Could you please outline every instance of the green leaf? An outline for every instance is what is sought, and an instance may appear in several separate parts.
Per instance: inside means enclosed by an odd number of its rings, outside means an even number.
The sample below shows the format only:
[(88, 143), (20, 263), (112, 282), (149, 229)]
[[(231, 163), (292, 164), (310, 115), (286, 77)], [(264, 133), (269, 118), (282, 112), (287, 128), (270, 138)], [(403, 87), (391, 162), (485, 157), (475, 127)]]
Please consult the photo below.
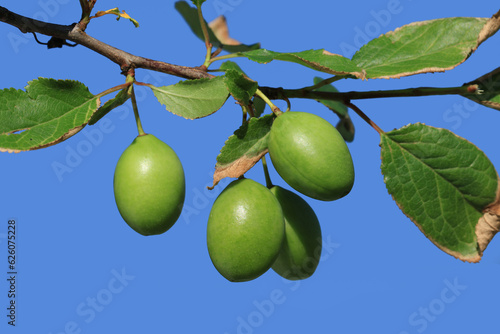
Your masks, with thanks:
[(159, 102), (165, 106), (167, 110), (179, 116), (189, 119), (195, 119), (211, 115), (222, 107), (228, 98), (228, 91), (224, 82), (224, 77), (218, 77), (211, 79), (202, 79), (182, 81), (174, 85), (160, 87), (150, 86)]
[(262, 49), (236, 53), (258, 63), (267, 63), (273, 60), (289, 61), (326, 73), (345, 76), (353, 76), (360, 79), (375, 78), (397, 78), (422, 73), (437, 72), (452, 69), (465, 61), (477, 48), (480, 44), (497, 32), (500, 28), (500, 11), (490, 19), (484, 18), (449, 18), (412, 23), (397, 29), (371, 41), (363, 47), (353, 56), (352, 60), (323, 50), (310, 50), (299, 52), (283, 53)]
[(483, 210), (495, 201), (498, 183), (498, 176), (494, 167), (484, 153), (471, 143), (447, 130), (435, 128), (418, 123), (381, 135), (381, 145), (382, 171), (387, 188), (401, 209), (438, 248), (464, 261), (477, 262), (481, 259), (482, 252), (478, 245), (476, 233), (476, 226), (483, 215)]
[(259, 63), (268, 63), (274, 60), (286, 61), (296, 63), (318, 71), (338, 75), (352, 75), (358, 78), (364, 78), (365, 75), (362, 69), (349, 59), (342, 56), (330, 53), (324, 49), (316, 50), (309, 50), (300, 52), (284, 53), (276, 52), (264, 49), (259, 49), (250, 51), (237, 53), (238, 55)]
[(103, 117), (113, 109), (125, 103), (130, 97), (128, 93), (129, 87), (123, 89), (117, 93), (115, 97), (109, 100), (94, 113), (90, 119), (88, 123), (89, 125), (93, 125), (99, 121)]
[[(204, 36), (202, 28), (199, 20), (197, 8), (192, 7), (185, 1), (176, 1), (175, 6), (176, 10), (180, 13), (193, 32), (200, 40), (204, 41)], [(222, 49), (226, 51), (231, 53), (236, 52), (241, 52), (260, 48), (260, 44), (258, 43), (250, 45), (241, 44), (237, 45), (226, 45), (219, 40), (216, 36), (213, 31), (205, 21), (208, 30), (209, 36), (209, 40), (212, 45), (217, 48), (222, 47)]]
[(100, 104), (100, 99), (89, 92), (87, 87), (78, 81), (39, 78), (30, 82), (25, 91), (12, 89), (5, 89), (0, 91), (0, 151), (17, 152), (38, 149), (54, 145), (67, 139), (77, 133), (85, 126)]
[[(240, 74), (243, 86), (248, 86), (249, 90), (244, 90), (243, 100), (237, 99), (245, 105), (249, 105), (249, 99), (252, 99), (254, 113), (253, 117), (260, 117), (265, 109), (266, 103), (261, 99), (256, 96), (252, 97), (255, 93), (257, 88), (258, 88), (258, 84), (251, 80), (247, 78), (245, 73), (237, 63), (231, 61), (227, 61), (221, 64), (220, 69), (227, 73), (232, 71)], [(233, 73), (229, 76), (235, 76), (235, 74)], [(255, 90), (253, 89), (255, 85)]]
[(221, 180), (226, 177), (240, 177), (255, 165), (268, 151), (268, 136), (274, 119), (274, 115), (267, 115), (260, 118), (251, 117), (247, 122), (235, 131), (233, 135), (229, 137), (217, 158), (216, 169), (214, 175), (213, 187)]
[(258, 83), (250, 79), (240, 72), (236, 70), (226, 70), (224, 81), (230, 93), (237, 101), (243, 105), (248, 105), (251, 99), (256, 92), (258, 87)]
[(353, 142), (354, 140), (355, 130), (354, 125), (349, 115), (346, 115), (346, 117), (340, 119), (336, 126), (336, 128), (342, 136), (346, 142)]
[(245, 75), (247, 74), (241, 69), (241, 68), (238, 64), (232, 61), (224, 61), (220, 66), (220, 70), (225, 71), (229, 70), (233, 70)]
[[(176, 10), (180, 13), (195, 35), (204, 42), (204, 36), (202, 28), (200, 23), (197, 9), (192, 7), (185, 1), (176, 1), (175, 6)], [(210, 42), (215, 45), (219, 45), (220, 43), (213, 33), (211, 29), (208, 29)]]
[(500, 27), (498, 17), (493, 19), (481, 18), (453, 17), (412, 23), (385, 34), (371, 41), (360, 49), (352, 58), (353, 62), (365, 70), (367, 78), (396, 78), (423, 73), (441, 72), (452, 69), (464, 62), (477, 48), (483, 41), (495, 33)]
[(467, 94), (463, 94), (463, 96), (472, 100), (484, 106), (492, 108), (500, 111), (500, 67), (495, 70), (471, 82), (463, 85), (466, 86), (477, 85), (479, 91), (476, 93)]

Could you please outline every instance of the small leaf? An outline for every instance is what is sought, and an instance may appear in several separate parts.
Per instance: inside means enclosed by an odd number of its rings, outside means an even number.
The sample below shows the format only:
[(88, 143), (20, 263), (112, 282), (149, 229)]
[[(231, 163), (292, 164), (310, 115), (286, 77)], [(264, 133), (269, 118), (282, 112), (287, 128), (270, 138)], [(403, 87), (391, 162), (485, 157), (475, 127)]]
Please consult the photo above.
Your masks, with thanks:
[(77, 133), (85, 126), (100, 104), (100, 99), (89, 92), (86, 86), (77, 81), (40, 78), (30, 82), (25, 91), (12, 89), (0, 90), (0, 151), (17, 152), (38, 149), (54, 145), (67, 139)]
[(220, 180), (226, 177), (231, 177), (236, 178), (241, 176), (254, 166), (268, 151), (268, 137), (274, 117), (273, 115), (267, 115), (260, 118), (251, 117), (249, 121), (244, 124), (229, 137), (217, 158), (216, 169), (214, 175), (213, 185), (210, 189), (216, 186)]
[(238, 72), (246, 75), (246, 74), (241, 68), (238, 64), (232, 61), (224, 61), (220, 66), (220, 70), (226, 71), (229, 70), (234, 70)]
[(258, 83), (250, 79), (243, 74), (235, 70), (226, 70), (224, 81), (230, 93), (240, 104), (244, 105), (248, 105), (252, 97), (256, 92), (258, 87)]
[(217, 77), (212, 79), (199, 79), (182, 81), (174, 85), (160, 87), (150, 86), (159, 102), (165, 106), (168, 111), (188, 119), (195, 119), (211, 115), (222, 107), (226, 101), (229, 95), (224, 82), (224, 77)]
[(453, 17), (412, 23), (385, 34), (371, 41), (360, 49), (352, 58), (355, 64), (366, 71), (367, 78), (396, 78), (423, 73), (443, 72), (454, 68), (464, 62), (477, 48), (481, 43), (496, 32), (500, 26), (500, 11), (493, 19), (481, 18)]
[(346, 142), (353, 142), (354, 140), (355, 130), (354, 125), (349, 115), (346, 115), (346, 117), (341, 118), (338, 123), (337, 122), (336, 128), (342, 136)]
[[(198, 12), (196, 8), (192, 7), (185, 1), (176, 1), (175, 6), (176, 10), (180, 13), (193, 32), (200, 40), (204, 41), (204, 37), (202, 28), (199, 19)], [(210, 43), (216, 48), (220, 47), (224, 50), (231, 53), (236, 52), (240, 52), (252, 50), (261, 48), (259, 43), (248, 45), (241, 44), (237, 45), (226, 45), (218, 39), (210, 27), (208, 27), (209, 39)]]
[[(203, 30), (200, 23), (197, 9), (192, 7), (185, 1), (176, 1), (175, 6), (176, 10), (180, 13), (193, 32), (199, 39), (204, 40)], [(211, 43), (215, 45), (216, 44), (220, 44), (218, 40), (211, 29), (209, 29), (209, 38)]]
[(115, 97), (109, 100), (95, 112), (88, 122), (89, 125), (93, 125), (99, 121), (103, 117), (112, 110), (117, 107), (125, 103), (130, 97), (128, 93), (129, 87), (123, 89), (117, 93)]
[(296, 63), (318, 71), (338, 75), (353, 75), (360, 79), (365, 77), (364, 71), (349, 59), (342, 56), (330, 53), (322, 49), (318, 50), (309, 50), (300, 52), (286, 53), (281, 53), (263, 49), (259, 49), (245, 52), (240, 52), (238, 55), (259, 63), (268, 63), (274, 60), (286, 61)]
[(138, 21), (130, 17), (124, 10), (121, 13), (118, 8), (114, 8), (109, 10), (103, 11), (98, 11), (94, 16), (95, 18), (100, 17), (108, 14), (112, 14), (117, 16), (117, 20), (121, 19), (119, 18), (124, 18), (130, 20), (134, 25), (137, 29), (139, 26), (139, 25)]
[(445, 252), (464, 261), (477, 262), (481, 259), (481, 253), (476, 232), (476, 227), (486, 208), (495, 201), (498, 184), (498, 176), (494, 167), (484, 153), (471, 143), (447, 130), (430, 127), (418, 123), (381, 135), (382, 161), (382, 171), (387, 188), (401, 209), (435, 245)]
[(463, 94), (463, 96), (472, 100), (484, 106), (492, 108), (500, 111), (500, 67), (495, 70), (469, 83), (463, 85), (465, 86), (478, 85), (478, 92), (469, 94)]

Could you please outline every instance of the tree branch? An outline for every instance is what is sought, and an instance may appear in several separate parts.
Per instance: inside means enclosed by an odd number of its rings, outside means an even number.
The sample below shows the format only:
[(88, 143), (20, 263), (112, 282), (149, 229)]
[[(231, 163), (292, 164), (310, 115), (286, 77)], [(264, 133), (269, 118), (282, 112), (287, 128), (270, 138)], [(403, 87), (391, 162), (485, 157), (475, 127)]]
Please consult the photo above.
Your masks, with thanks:
[[(83, 22), (66, 25), (53, 24), (29, 18), (12, 12), (5, 8), (0, 6), (0, 21), (16, 27), (23, 33), (37, 33), (77, 43), (102, 55), (120, 66), (122, 73), (127, 73), (129, 69), (140, 68), (164, 73), (187, 79), (214, 78), (214, 75), (207, 73), (206, 68), (181, 66), (134, 55), (109, 45), (90, 36), (84, 30), (88, 22)], [(426, 87), (383, 91), (353, 92), (330, 92), (312, 91), (308, 87), (300, 89), (289, 89), (266, 87), (259, 87), (263, 94), (271, 100), (290, 98), (301, 98), (321, 100), (334, 100), (346, 102), (357, 99), (364, 99), (398, 97), (423, 96), (474, 93), (478, 85), (465, 85), (461, 87), (439, 88)], [(83, 10), (88, 10), (86, 0), (81, 0)], [(90, 1), (91, 6), (96, 1)]]
[(190, 67), (175, 65), (164, 62), (133, 55), (129, 53), (111, 46), (96, 39), (85, 33), (78, 24), (67, 25), (63, 25), (48, 23), (26, 17), (12, 12), (5, 8), (0, 6), (0, 21), (16, 27), (23, 33), (37, 33), (74, 42), (90, 49), (104, 56), (120, 66), (121, 71), (125, 73), (131, 68), (141, 68), (160, 72), (188, 79), (210, 78), (214, 76), (197, 67)]
[(289, 89), (266, 87), (258, 87), (269, 99), (274, 100), (284, 99), (282, 97), (293, 98), (300, 98), (322, 100), (327, 100), (346, 101), (362, 99), (387, 98), (394, 97), (418, 97), (425, 96), (448, 95), (455, 95), (476, 93), (478, 85), (473, 84), (457, 87), (448, 87), (444, 88), (430, 87), (411, 88), (405, 89), (378, 91), (370, 91), (332, 92), (313, 91), (306, 89)]

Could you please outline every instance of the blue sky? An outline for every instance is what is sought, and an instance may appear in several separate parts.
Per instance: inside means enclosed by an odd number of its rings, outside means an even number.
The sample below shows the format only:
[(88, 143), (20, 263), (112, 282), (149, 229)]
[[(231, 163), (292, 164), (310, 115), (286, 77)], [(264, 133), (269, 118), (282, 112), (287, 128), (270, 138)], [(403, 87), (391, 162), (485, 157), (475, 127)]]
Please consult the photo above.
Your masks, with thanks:
[[(5, 333), (247, 333), (392, 333), (396, 334), (469, 332), (498, 333), (500, 242), (494, 238), (480, 264), (465, 264), (440, 251), (402, 214), (387, 193), (380, 170), (379, 136), (356, 115), (352, 115), (357, 131), (355, 141), (349, 145), (356, 169), (356, 182), (350, 195), (333, 203), (308, 200), (321, 222), (324, 244), (322, 259), (315, 274), (305, 281), (287, 282), (271, 271), (248, 283), (229, 283), (212, 266), (206, 247), (206, 224), (212, 203), (229, 180), (225, 180), (212, 192), (207, 191), (218, 151), (242, 120), (239, 109), (231, 100), (213, 116), (192, 122), (168, 113), (147, 89), (136, 88), (144, 129), (167, 143), (178, 153), (186, 172), (186, 199), (184, 211), (177, 223), (163, 236), (144, 237), (134, 232), (122, 221), (114, 202), (112, 184), (114, 168), (122, 151), (132, 142), (137, 132), (131, 107), (128, 103), (107, 115), (104, 122), (88, 128), (63, 143), (41, 150), (16, 154), (0, 153), (2, 184), (0, 195), (0, 275), (7, 277), (6, 231), (9, 218), (17, 222), (17, 328), (7, 325), (8, 281), (0, 279), (0, 332)], [(453, 16), (489, 17), (499, 10), (492, 1), (480, 3), (400, 0), (333, 2), (315, 0), (283, 3), (258, 0), (208, 0), (204, 6), (208, 21), (220, 14), (226, 15), (232, 36), (246, 43), (261, 42), (263, 47), (275, 51), (297, 51), (323, 48), (349, 57), (366, 40), (411, 22)], [(204, 45), (191, 32), (174, 9), (174, 1), (97, 1), (98, 11), (119, 6), (142, 24), (138, 30), (128, 21), (104, 17), (92, 22), (86, 32), (100, 40), (135, 54), (187, 66), (201, 65), (205, 54)], [(86, 84), (93, 94), (124, 82), (117, 66), (101, 56), (81, 47), (48, 50), (12, 27), (0, 23), (0, 47), (3, 65), (0, 86), (21, 89), (38, 76), (78, 80)], [(416, 122), (447, 128), (477, 145), (500, 167), (497, 143), (499, 111), (477, 106), (457, 96), (361, 101), (356, 104), (386, 131)], [(481, 46), (466, 63), (444, 74), (427, 74), (397, 80), (341, 81), (336, 86), (340, 91), (386, 89), (425, 86), (458, 86), (498, 67), (498, 35)], [(294, 88), (310, 85), (318, 73), (294, 64), (274, 62), (265, 66), (238, 59), (240, 66), (261, 85)], [(80, 18), (78, 1), (59, 0), (26, 1), (2, 5), (20, 14), (65, 25)], [(292, 100), (294, 110), (314, 112), (335, 124), (335, 116), (314, 101)], [(137, 80), (162, 86), (177, 83), (179, 78), (137, 70)], [(260, 163), (246, 175), (261, 183), (265, 182)], [(53, 168), (56, 163), (66, 164), (70, 170), (60, 175)], [(286, 186), (273, 169), (270, 174), (275, 184)]]

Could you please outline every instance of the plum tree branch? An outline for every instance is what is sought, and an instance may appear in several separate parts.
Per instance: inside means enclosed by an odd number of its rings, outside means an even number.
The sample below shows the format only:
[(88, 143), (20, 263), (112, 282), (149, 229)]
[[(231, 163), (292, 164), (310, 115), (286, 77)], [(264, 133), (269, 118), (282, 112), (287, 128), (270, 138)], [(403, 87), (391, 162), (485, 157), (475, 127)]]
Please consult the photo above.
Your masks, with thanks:
[(312, 91), (306, 88), (304, 89), (289, 89), (266, 87), (258, 87), (269, 99), (274, 100), (284, 99), (282, 97), (293, 98), (300, 98), (322, 100), (327, 100), (346, 101), (362, 99), (387, 98), (394, 97), (416, 97), (442, 95), (452, 95), (469, 94), (477, 92), (478, 86), (474, 84), (457, 87), (447, 87), (443, 88), (431, 87), (425, 87), (378, 91), (370, 91), (332, 92)]
[[(82, 10), (82, 18), (80, 22), (69, 25), (62, 25), (49, 23), (26, 17), (13, 12), (4, 7), (0, 6), (0, 21), (18, 28), (23, 33), (38, 33), (65, 41), (72, 41), (98, 53), (120, 66), (121, 71), (124, 75), (131, 69), (140, 68), (164, 73), (187, 79), (214, 78), (212, 74), (208, 73), (205, 66), (191, 67), (176, 65), (165, 62), (134, 55), (105, 43), (89, 35), (85, 31), (88, 21), (89, 10), (95, 5), (95, 0), (88, 1), (81, 0)], [(300, 98), (322, 100), (335, 100), (347, 103), (352, 100), (363, 99), (441, 95), (454, 95), (475, 93), (479, 89), (477, 85), (472, 84), (459, 87), (440, 88), (430, 87), (413, 88), (394, 90), (377, 91), (327, 92), (311, 90), (312, 86), (299, 89), (288, 89), (268, 87), (259, 87), (260, 91), (270, 100), (276, 100), (292, 98)], [(336, 76), (324, 82), (324, 84), (337, 80)], [(224, 56), (217, 59), (222, 59)]]
[(140, 68), (152, 70), (188, 79), (210, 78), (215, 76), (198, 67), (190, 67), (171, 64), (134, 55), (114, 47), (98, 40), (85, 33), (84, 28), (78, 24), (62, 25), (49, 23), (29, 18), (10, 11), (6, 8), (0, 6), (0, 21), (18, 28), (23, 33), (37, 33), (57, 38), (64, 40), (68, 40), (88, 48), (102, 55), (120, 66), (122, 72), (125, 73), (131, 68)]

